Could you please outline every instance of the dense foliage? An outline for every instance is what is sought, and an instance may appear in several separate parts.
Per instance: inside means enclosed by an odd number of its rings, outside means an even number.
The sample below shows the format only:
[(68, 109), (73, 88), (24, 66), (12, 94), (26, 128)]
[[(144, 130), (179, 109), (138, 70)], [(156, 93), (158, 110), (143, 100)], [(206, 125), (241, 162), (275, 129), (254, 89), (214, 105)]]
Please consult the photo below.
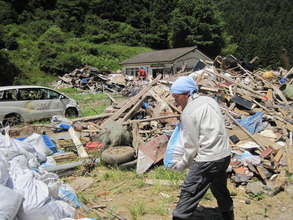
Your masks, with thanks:
[(225, 30), (233, 37), (233, 41), (237, 44), (236, 56), (251, 59), (255, 56), (260, 57), (260, 63), (264, 66), (269, 66), (276, 67), (282, 65), (285, 67), (286, 65), (282, 63), (280, 57), (282, 54), (282, 49), (286, 49), (291, 60), (293, 59), (293, 7), (292, 0), (236, 0), (217, 0), (220, 11), (227, 24)]
[(153, 49), (172, 48), (197, 45), (202, 51), (212, 58), (219, 54), (227, 54), (232, 53), (237, 57), (249, 60), (255, 56), (259, 56), (262, 66), (271, 66), (276, 67), (280, 65), (280, 52), (282, 48), (287, 49), (289, 57), (293, 57), (292, 53), (293, 21), (293, 4), (288, 0), (271, 1), (267, 0), (253, 0), (249, 1), (241, 0), (133, 0), (49, 0), (0, 0), (0, 40), (1, 84), (10, 84), (17, 75), (16, 83), (32, 83), (51, 80), (52, 75), (61, 75), (83, 65), (92, 65), (102, 69), (120, 69), (119, 63), (123, 60), (138, 53)]

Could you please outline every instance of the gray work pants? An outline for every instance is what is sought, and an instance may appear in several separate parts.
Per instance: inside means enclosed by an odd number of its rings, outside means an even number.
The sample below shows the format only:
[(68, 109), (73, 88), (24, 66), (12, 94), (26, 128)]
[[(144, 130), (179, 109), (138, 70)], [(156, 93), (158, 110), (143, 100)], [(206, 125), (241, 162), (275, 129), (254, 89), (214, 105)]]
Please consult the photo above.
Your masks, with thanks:
[(173, 213), (173, 220), (194, 220), (197, 218), (192, 215), (196, 213), (196, 209), (200, 200), (204, 195), (209, 188), (209, 186), (217, 201), (219, 208), (221, 212), (228, 212), (233, 210), (233, 202), (229, 192), (227, 188), (227, 177), (226, 170), (230, 162), (230, 156), (216, 161), (206, 162), (198, 162), (194, 161), (184, 182), (181, 188), (181, 192), (179, 201)]

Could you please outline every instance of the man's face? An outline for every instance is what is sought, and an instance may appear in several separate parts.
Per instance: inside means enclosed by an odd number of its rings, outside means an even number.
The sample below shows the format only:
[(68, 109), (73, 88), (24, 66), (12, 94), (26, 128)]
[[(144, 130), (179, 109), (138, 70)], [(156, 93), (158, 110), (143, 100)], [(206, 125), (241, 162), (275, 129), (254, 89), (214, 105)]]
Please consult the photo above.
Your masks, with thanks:
[(182, 110), (184, 109), (188, 101), (188, 97), (189, 97), (188, 93), (183, 93), (185, 94), (172, 94), (173, 98), (174, 97), (176, 104), (176, 105), (180, 106)]

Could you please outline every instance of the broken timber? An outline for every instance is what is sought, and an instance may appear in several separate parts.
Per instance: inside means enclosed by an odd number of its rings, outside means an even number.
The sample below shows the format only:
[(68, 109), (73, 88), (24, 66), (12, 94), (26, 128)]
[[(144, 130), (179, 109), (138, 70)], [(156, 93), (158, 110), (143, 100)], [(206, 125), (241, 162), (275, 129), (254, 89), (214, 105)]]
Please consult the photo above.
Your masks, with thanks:
[(88, 155), (83, 146), (83, 145), (77, 135), (73, 127), (70, 127), (68, 131), (76, 147), (77, 151), (78, 154), (80, 158), (88, 158)]
[(142, 96), (148, 92), (152, 87), (155, 84), (160, 80), (161, 76), (162, 75), (158, 75), (156, 79), (151, 82), (148, 86), (143, 89), (135, 96), (130, 99), (124, 106), (114, 113), (111, 117), (104, 121), (101, 125), (101, 127), (104, 127), (110, 121), (114, 121), (118, 119), (126, 110), (130, 108), (138, 102)]

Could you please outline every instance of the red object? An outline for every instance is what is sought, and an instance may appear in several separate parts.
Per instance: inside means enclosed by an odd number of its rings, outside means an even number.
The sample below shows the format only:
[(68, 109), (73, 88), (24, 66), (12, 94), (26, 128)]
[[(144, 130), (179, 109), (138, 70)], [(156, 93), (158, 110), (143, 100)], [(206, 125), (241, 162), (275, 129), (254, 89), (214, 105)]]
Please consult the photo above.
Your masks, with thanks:
[(99, 142), (88, 142), (85, 146), (86, 151), (90, 153), (91, 152), (99, 152), (104, 148), (104, 144)]
[(261, 98), (265, 101), (268, 101), (270, 99), (266, 96), (264, 96)]
[(146, 76), (146, 70), (142, 69), (139, 69), (139, 76), (145, 78)]

